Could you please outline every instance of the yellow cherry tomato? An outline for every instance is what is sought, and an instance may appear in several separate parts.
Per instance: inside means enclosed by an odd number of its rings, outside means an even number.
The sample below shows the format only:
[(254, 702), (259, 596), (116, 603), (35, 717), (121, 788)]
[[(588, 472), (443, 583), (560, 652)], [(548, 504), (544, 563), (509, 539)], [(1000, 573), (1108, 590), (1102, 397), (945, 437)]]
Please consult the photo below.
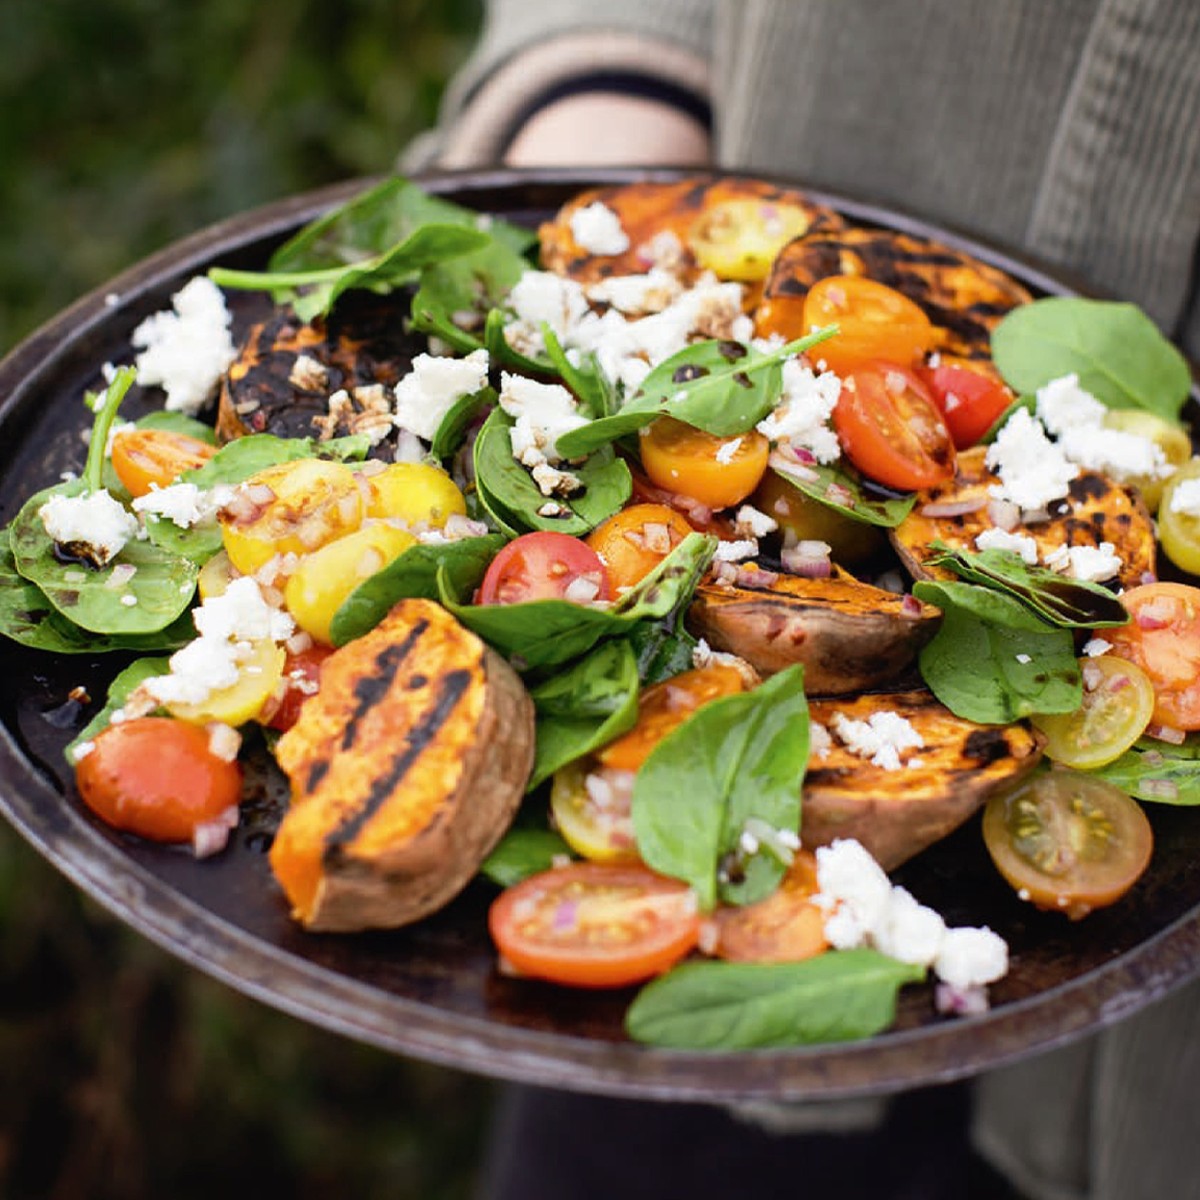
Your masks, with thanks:
[(223, 595), (232, 580), (237, 574), (225, 551), (221, 550), (211, 557), (201, 569), (198, 579), (198, 589), (202, 601)]
[(1200, 457), (1185, 463), (1165, 485), (1157, 516), (1160, 541), (1165, 554), (1177, 567), (1194, 575), (1200, 575), (1200, 516), (1194, 515), (1191, 504), (1178, 508), (1174, 507), (1181, 488), (1186, 482), (1200, 480)]
[(643, 468), (652, 482), (665, 490), (688, 496), (713, 509), (722, 509), (742, 501), (752, 493), (766, 471), (770, 448), (767, 439), (755, 430), (733, 437), (718, 437), (670, 417), (660, 417), (639, 432), (639, 447)]
[(193, 724), (220, 722), (235, 726), (243, 724), (255, 718), (280, 684), (286, 655), (284, 649), (268, 637), (254, 642), (250, 653), (240, 661), (238, 680), (226, 687), (215, 690), (204, 700), (196, 704), (174, 703), (165, 706), (173, 716)]
[(760, 199), (745, 198), (724, 201), (707, 210), (693, 225), (688, 236), (688, 244), (700, 266), (723, 279), (753, 282), (765, 279), (777, 254), (789, 241), (807, 232), (811, 216), (803, 209), (793, 205)]
[[(585, 858), (599, 862), (639, 862), (631, 816), (632, 774), (598, 768), (591, 758), (562, 767), (553, 777), (550, 804), (555, 826), (572, 849)], [(590, 774), (595, 776), (590, 789), (587, 782)]]
[(427, 463), (393, 463), (375, 474), (364, 476), (370, 496), (366, 511), (369, 517), (398, 519), (411, 527), (423, 524), (431, 528), (442, 528), (451, 515), (466, 515), (466, 504), (462, 492), (444, 470)]
[(376, 573), (418, 541), (414, 535), (400, 528), (381, 523), (367, 525), (303, 557), (285, 585), (284, 596), (286, 607), (300, 627), (316, 641), (331, 645), (331, 623), (340, 606), (360, 583)]
[(243, 574), (253, 574), (276, 555), (308, 553), (360, 527), (365, 506), (354, 473), (345, 464), (317, 459), (303, 459), (267, 468), (240, 485), (236, 499), (220, 515), (224, 548), (234, 567)]
[(1092, 770), (1113, 761), (1133, 745), (1149, 725), (1155, 703), (1154, 688), (1147, 674), (1134, 663), (1112, 656), (1080, 659), (1084, 683), (1081, 707), (1072, 713), (1032, 716), (1031, 721), (1046, 737), (1045, 753), (1052, 760), (1080, 770)]

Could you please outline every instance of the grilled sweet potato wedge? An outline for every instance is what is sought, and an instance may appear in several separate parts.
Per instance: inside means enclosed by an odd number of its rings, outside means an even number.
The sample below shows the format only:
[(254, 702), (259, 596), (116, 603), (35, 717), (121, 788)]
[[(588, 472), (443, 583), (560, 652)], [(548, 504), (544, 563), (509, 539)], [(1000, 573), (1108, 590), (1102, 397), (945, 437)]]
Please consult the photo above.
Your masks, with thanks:
[(852, 228), (834, 232), (817, 230), (788, 244), (776, 259), (764, 289), (764, 303), (802, 299), (814, 282), (831, 275), (862, 275), (900, 291), (922, 307), (937, 330), (935, 348), (966, 357), (990, 358), (990, 331), (1009, 310), (1032, 299), (1030, 292), (1006, 274), (970, 255), (925, 238), (889, 230)]
[(698, 589), (687, 616), (687, 627), (716, 649), (737, 654), (765, 676), (799, 662), (805, 666), (805, 690), (811, 694), (844, 694), (888, 683), (910, 666), (922, 646), (934, 636), (941, 618), (937, 608), (860, 582), (841, 572), (825, 580), (786, 575), (768, 576), (772, 581), (762, 586), (704, 584)]
[[(375, 430), (391, 437), (391, 390), (423, 347), (423, 340), (403, 334), (393, 301), (389, 310), (376, 295), (350, 292), (325, 322), (303, 323), (288, 309), (280, 309), (273, 318), (252, 327), (221, 383), (217, 423), (217, 435), (223, 442), (261, 431), (279, 436), (328, 438)], [(329, 399), (340, 390), (348, 393), (348, 403), (331, 412)]]
[(521, 799), (531, 767), (534, 743), (533, 706), (521, 682), (505, 661), (436, 604), (422, 599), (400, 601), (373, 631), (333, 653), (322, 665), (320, 691), (306, 702), (297, 723), (277, 742), (276, 755), (292, 786), (292, 799), (270, 852), (270, 862), (297, 919), (310, 930), (343, 931), (402, 926), (435, 911), (460, 891), (507, 827)]
[[(553, 219), (540, 227), (542, 263), (545, 269), (571, 277), (586, 285), (612, 276), (643, 274), (655, 265), (670, 271), (688, 285), (702, 273), (693, 246), (695, 239), (708, 239), (717, 231), (711, 227), (734, 211), (730, 202), (755, 201), (764, 206), (768, 221), (793, 222), (794, 235), (816, 229), (840, 230), (845, 223), (835, 211), (811, 201), (801, 192), (754, 179), (734, 178), (697, 178), (665, 183), (648, 182), (597, 188), (582, 193), (563, 206)], [(631, 243), (628, 250), (616, 255), (597, 255), (580, 247), (571, 230), (571, 219), (577, 211), (599, 201), (616, 214)]]
[[(1021, 526), (1015, 532), (1031, 537), (1037, 543), (1041, 560), (1059, 546), (1096, 546), (1105, 541), (1112, 543), (1123, 564), (1115, 580), (1124, 588), (1136, 586), (1156, 570), (1156, 543), (1151, 519), (1136, 489), (1115, 483), (1099, 473), (1082, 470), (1070, 486), (1068, 499), (1051, 504), (1049, 519)], [(957, 549), (974, 551), (976, 536), (995, 525), (988, 511), (989, 488), (999, 481), (985, 465), (986, 447), (976, 447), (958, 455), (956, 477), (922, 493), (910, 515), (889, 535), (899, 555), (914, 578), (954, 578), (949, 572), (929, 565), (927, 561), (935, 553), (930, 546), (937, 539)], [(926, 510), (960, 506), (976, 503), (978, 507), (954, 516), (928, 515)]]
[[(851, 699), (820, 699), (810, 702), (810, 719), (830, 730), (831, 744), (824, 758), (814, 753), (804, 782), (801, 827), (802, 844), (809, 850), (847, 836), (859, 840), (888, 871), (953, 831), (979, 809), (994, 790), (1023, 778), (1042, 758), (1039, 737), (1023, 723), (1000, 727), (978, 725), (955, 716), (925, 690), (862, 695)], [(879, 712), (893, 712), (908, 720), (923, 740), (925, 746), (906, 753), (901, 768), (890, 771), (850, 751), (831, 730), (835, 712), (860, 722)]]

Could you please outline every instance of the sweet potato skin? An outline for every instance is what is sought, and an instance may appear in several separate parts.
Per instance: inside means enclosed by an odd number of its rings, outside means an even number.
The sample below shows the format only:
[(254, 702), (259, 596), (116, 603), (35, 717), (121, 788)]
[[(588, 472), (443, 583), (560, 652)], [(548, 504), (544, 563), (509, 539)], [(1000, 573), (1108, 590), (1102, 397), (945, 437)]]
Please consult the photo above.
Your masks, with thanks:
[(292, 802), (271, 849), (271, 864), (292, 905), (294, 916), (309, 930), (338, 931), (395, 927), (413, 922), (441, 907), (462, 889), (506, 829), (521, 800), (534, 755), (533, 703), (510, 665), (437, 605), (423, 600), (401, 601), (373, 631), (332, 654), (322, 666), (320, 691), (307, 701), (295, 726), (279, 740), (275, 753), (292, 786)]
[(904, 672), (936, 631), (941, 619), (938, 609), (862, 583), (843, 573), (824, 580), (781, 575), (764, 587), (701, 585), (687, 615), (688, 628), (716, 649), (738, 654), (764, 676), (800, 662), (805, 666), (805, 690), (811, 695), (844, 694), (884, 685)]
[(834, 737), (826, 756), (812, 756), (803, 789), (801, 841), (808, 850), (845, 837), (858, 839), (887, 870), (891, 870), (950, 833), (973, 815), (998, 788), (1019, 782), (1042, 758), (1041, 739), (1028, 725), (984, 726), (956, 717), (925, 690), (871, 694), (848, 699), (821, 699), (810, 702), (810, 719), (828, 728), (836, 712), (863, 722), (874, 712), (890, 711), (908, 719), (926, 744), (907, 757), (918, 763), (890, 771), (852, 753)]

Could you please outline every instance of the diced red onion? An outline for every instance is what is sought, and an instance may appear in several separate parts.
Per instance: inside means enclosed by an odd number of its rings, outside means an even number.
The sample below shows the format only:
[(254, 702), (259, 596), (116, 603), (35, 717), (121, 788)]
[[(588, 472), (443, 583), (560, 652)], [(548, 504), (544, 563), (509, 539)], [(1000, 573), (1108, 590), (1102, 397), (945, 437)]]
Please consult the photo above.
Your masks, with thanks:
[(642, 532), (645, 548), (653, 553), (666, 555), (671, 551), (671, 545), (670, 530), (666, 524), (657, 522), (647, 522), (642, 527)]
[(1147, 727), (1145, 732), (1147, 736), (1174, 745), (1182, 745), (1186, 739), (1186, 732), (1182, 730), (1163, 725), (1152, 725)]
[(566, 900), (559, 903), (555, 910), (551, 927), (556, 931), (563, 931), (571, 929), (576, 925), (578, 914), (578, 902), (573, 900)]
[(1166, 628), (1169, 624), (1170, 610), (1164, 607), (1151, 604), (1143, 607), (1137, 612), (1135, 620), (1139, 629), (1150, 631)]
[(990, 1006), (986, 987), (978, 985), (961, 988), (940, 980), (935, 987), (935, 1007), (940, 1014), (950, 1016), (962, 1016), (979, 1015), (988, 1011)]
[(236, 828), (239, 818), (239, 811), (237, 805), (232, 805), (211, 821), (198, 824), (193, 830), (192, 841), (193, 852), (197, 858), (206, 858), (223, 850), (228, 843), (230, 833)]
[(1157, 577), (1155, 573), (1151, 571), (1144, 571), (1139, 578), (1139, 582), (1144, 585), (1157, 582)]
[(1141, 787), (1142, 793), (1147, 797), (1167, 801), (1173, 801), (1177, 799), (1179, 794), (1179, 787), (1175, 781), (1167, 779), (1150, 779), (1142, 781)]
[(808, 578), (828, 578), (832, 572), (829, 545), (822, 542), (802, 541), (793, 546), (784, 548), (780, 553), (780, 561), (787, 571), (793, 574)]
[(909, 593), (903, 596), (901, 602), (901, 611), (908, 615), (920, 615), (923, 610), (923, 605), (916, 597)]
[(753, 565), (730, 564), (736, 567), (734, 581), (738, 586), (755, 587), (769, 587), (779, 579), (778, 573), (769, 571)]
[(579, 575), (572, 580), (563, 593), (564, 599), (575, 603), (586, 604), (597, 598), (600, 591), (599, 583), (595, 578), (588, 575)]
[(1021, 524), (1021, 511), (1019, 506), (1010, 501), (992, 498), (987, 503), (987, 512), (989, 519), (994, 526), (1006, 532), (1011, 532)]
[(988, 503), (986, 497), (980, 496), (975, 498), (952, 501), (931, 502), (922, 506), (919, 511), (920, 515), (932, 519), (951, 518), (971, 514), (979, 511), (986, 507)]

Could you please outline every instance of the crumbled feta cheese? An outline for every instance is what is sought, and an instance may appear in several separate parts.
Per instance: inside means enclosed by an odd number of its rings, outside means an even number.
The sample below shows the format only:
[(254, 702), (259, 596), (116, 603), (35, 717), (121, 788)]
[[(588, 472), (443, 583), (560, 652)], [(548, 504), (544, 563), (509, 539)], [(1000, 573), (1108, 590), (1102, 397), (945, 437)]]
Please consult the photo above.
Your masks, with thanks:
[(832, 720), (833, 731), (852, 754), (869, 759), (873, 764), (886, 770), (898, 770), (902, 767), (901, 754), (906, 750), (923, 748), (925, 744), (922, 737), (907, 719), (892, 711), (879, 711), (871, 714), (867, 721), (854, 720), (841, 713), (834, 713)]
[(842, 383), (838, 376), (828, 370), (817, 374), (797, 359), (789, 359), (782, 365), (782, 386), (779, 403), (755, 428), (773, 444), (785, 444), (795, 449), (807, 449), (820, 463), (831, 463), (840, 456), (840, 446), (835, 432), (829, 427), (828, 422), (840, 396)]
[(1060, 436), (1059, 445), (1067, 459), (1086, 469), (1103, 474), (1118, 482), (1126, 483), (1141, 479), (1164, 479), (1174, 472), (1174, 468), (1159, 445), (1151, 439), (1120, 430), (1101, 427), (1068, 428)]
[(825, 725), (815, 721), (810, 721), (809, 732), (810, 757), (822, 759), (827, 757), (833, 745), (832, 737)]
[(721, 443), (714, 456), (717, 462), (723, 465), (728, 465), (734, 458), (743, 441), (742, 437), (737, 437)]
[(1106, 406), (1079, 385), (1078, 374), (1071, 373), (1050, 382), (1036, 391), (1036, 415), (1048, 431), (1059, 437), (1069, 430), (1087, 427), (1099, 427), (1107, 411)]
[(101, 568), (118, 555), (127, 542), (139, 534), (139, 525), (136, 518), (130, 513), (104, 488), (80, 495), (70, 496), (54, 493), (39, 510), (38, 514), (50, 538), (70, 554), (86, 559)]
[(1008, 950), (1005, 940), (988, 928), (959, 927), (946, 929), (937, 957), (933, 964), (934, 971), (942, 980), (956, 988), (965, 989), (994, 982), (1001, 978), (1008, 971)]
[(1084, 656), (1091, 657), (1101, 657), (1113, 648), (1113, 644), (1100, 637), (1092, 637), (1082, 648), (1082, 652)]
[(141, 514), (153, 514), (170, 520), (181, 528), (188, 528), (198, 524), (211, 521), (232, 496), (232, 489), (226, 486), (204, 489), (193, 483), (176, 483), (164, 488), (152, 484), (150, 492), (133, 500), (132, 505), (135, 512)]
[(1200, 478), (1180, 479), (1174, 486), (1168, 508), (1171, 512), (1193, 517), (1200, 518)]
[(1121, 570), (1122, 558), (1114, 553), (1114, 545), (1109, 542), (1102, 542), (1099, 547), (1087, 546), (1072, 546), (1068, 548), (1068, 559), (1067, 574), (1078, 580), (1086, 582), (1100, 582), (1113, 578)]
[(778, 521), (749, 504), (743, 504), (737, 511), (735, 518), (735, 528), (738, 533), (756, 539), (764, 537), (778, 529)]
[(738, 562), (752, 557), (758, 553), (758, 545), (756, 540), (748, 539), (740, 539), (738, 540), (725, 540), (719, 541), (713, 557), (713, 562)]
[(1048, 438), (1044, 429), (1025, 409), (1017, 409), (1000, 430), (994, 443), (988, 448), (985, 461), (988, 468), (998, 475), (1000, 482), (989, 489), (993, 496), (1011, 501), (1024, 510), (1043, 510), (1050, 502), (1068, 496), (1070, 483), (1079, 473), (1078, 466), (1068, 461), (1059, 447)]
[(565, 433), (588, 423), (586, 418), (579, 414), (576, 400), (566, 388), (557, 384), (543, 384), (505, 371), (501, 376), (500, 407), (516, 420), (510, 434), (514, 457), (530, 468), (544, 463), (555, 464), (562, 460), (557, 448), (557, 439)]
[(574, 211), (569, 219), (572, 236), (581, 249), (593, 254), (609, 256), (620, 254), (629, 249), (631, 242), (615, 212), (599, 201), (595, 201)]
[(266, 637), (278, 642), (286, 641), (294, 631), (294, 621), (287, 613), (267, 603), (257, 582), (252, 577), (244, 576), (230, 581), (223, 594), (207, 597), (193, 613), (193, 621), (198, 632), (202, 637), (224, 640), (260, 640)]
[(904, 962), (930, 967), (941, 953), (947, 929), (944, 921), (936, 911), (919, 903), (904, 887), (894, 886), (892, 890), (886, 914), (872, 934), (872, 941), (879, 952)]
[(212, 395), (221, 376), (237, 356), (230, 332), (231, 318), (219, 288), (206, 277), (197, 276), (172, 296), (173, 311), (154, 313), (135, 328), (131, 339), (134, 346), (143, 349), (135, 361), (138, 383), (142, 385), (161, 385), (166, 392), (165, 409), (195, 414)]
[(827, 913), (825, 927), (826, 935), (837, 948), (844, 949), (863, 944), (884, 922), (891, 900), (892, 885), (886, 873), (862, 845), (854, 839), (837, 839), (830, 845), (816, 848), (818, 890), (812, 900)]
[(625, 314), (642, 315), (661, 311), (673, 302), (682, 292), (682, 285), (676, 276), (659, 268), (654, 268), (646, 274), (639, 275), (611, 276), (585, 286), (585, 293), (590, 300), (607, 304)]
[(976, 536), (975, 545), (978, 550), (1002, 549), (1015, 552), (1027, 564), (1036, 566), (1039, 556), (1038, 545), (1034, 538), (1027, 535), (1012, 533), (999, 528), (989, 528)]
[(488, 350), (478, 349), (463, 358), (438, 357), (426, 354), (417, 355), (412, 362), (411, 369), (395, 386), (395, 410), (393, 421), (396, 427), (407, 430), (428, 442), (432, 440), (447, 412), (461, 398), (479, 391), (487, 384), (489, 363)]
[(575, 280), (550, 272), (530, 271), (525, 272), (509, 292), (508, 303), (517, 319), (505, 328), (506, 340), (518, 351), (531, 354), (544, 353), (545, 347), (541, 326), (546, 323), (561, 343), (569, 340), (568, 333), (589, 311), (587, 300), (582, 288)]

